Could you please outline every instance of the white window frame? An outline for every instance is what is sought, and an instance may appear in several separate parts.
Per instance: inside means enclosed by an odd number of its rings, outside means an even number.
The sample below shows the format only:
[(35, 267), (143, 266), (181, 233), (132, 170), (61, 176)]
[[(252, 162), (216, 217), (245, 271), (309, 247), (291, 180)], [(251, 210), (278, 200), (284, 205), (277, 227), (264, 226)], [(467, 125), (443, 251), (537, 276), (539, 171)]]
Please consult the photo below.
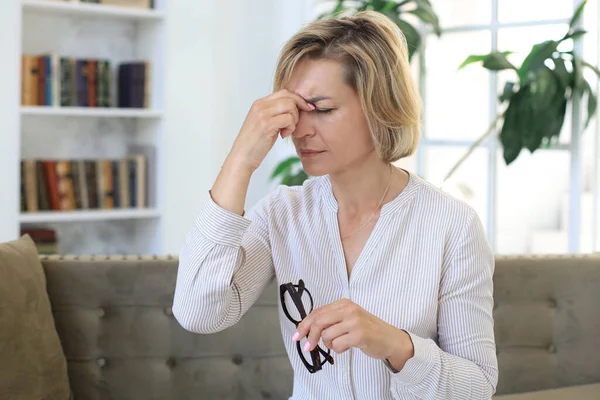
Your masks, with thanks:
[[(580, 221), (581, 215), (580, 208), (583, 185), (583, 154), (581, 146), (582, 124), (582, 116), (580, 102), (577, 98), (573, 101), (572, 118), (572, 135), (571, 142), (567, 145), (557, 145), (552, 148), (561, 151), (570, 151), (570, 159), (568, 249), (569, 253), (578, 253), (580, 249)], [(481, 143), (480, 148), (487, 148), (488, 160), (487, 217), (485, 223), (489, 242), (495, 251), (497, 251), (497, 181), (498, 169), (497, 156), (500, 146), (497, 135), (492, 135), (489, 139)], [(498, 4), (500, 0), (491, 0), (492, 11), (490, 24), (477, 25), (465, 25), (442, 29), (442, 33), (451, 32), (489, 31), (491, 35), (491, 51), (498, 51), (498, 33), (500, 29), (520, 27), (528, 27), (568, 23), (569, 19), (556, 19), (507, 23), (500, 23), (498, 19)], [(597, 247), (598, 237), (599, 209), (600, 163), (599, 159), (600, 151), (600, 123), (596, 123), (594, 150), (594, 183), (593, 194), (594, 204), (592, 238), (594, 251), (598, 251)], [(417, 175), (426, 176), (425, 159), (428, 146), (447, 147), (453, 147), (460, 146), (466, 149), (474, 142), (469, 140), (431, 139), (426, 136), (424, 128), (420, 144), (416, 153)], [(425, 57), (427, 42), (427, 37), (425, 34), (419, 52), (419, 69), (418, 76), (420, 90), (424, 105), (426, 102), (427, 68)], [(497, 74), (490, 73), (489, 83), (490, 93), (489, 104), (490, 124), (495, 120), (497, 113)], [(579, 40), (575, 45), (575, 53), (581, 55), (583, 50), (583, 43)], [(573, 0), (573, 10), (577, 9), (583, 0)], [(426, 118), (427, 106), (423, 111), (423, 124), (426, 125)], [(598, 42), (600, 46), (600, 29), (598, 29)], [(600, 21), (600, 7), (598, 7), (598, 21)], [(600, 66), (600, 55), (595, 63)], [(600, 87), (600, 83), (596, 83), (596, 92)], [(428, 35), (433, 32), (423, 32)]]

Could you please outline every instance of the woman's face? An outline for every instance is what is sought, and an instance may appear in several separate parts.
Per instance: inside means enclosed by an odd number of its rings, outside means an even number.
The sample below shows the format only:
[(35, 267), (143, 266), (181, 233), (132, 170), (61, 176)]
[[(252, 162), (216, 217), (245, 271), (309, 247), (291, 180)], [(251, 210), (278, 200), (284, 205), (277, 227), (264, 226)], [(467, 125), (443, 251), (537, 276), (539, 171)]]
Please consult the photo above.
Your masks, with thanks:
[(293, 142), (307, 174), (313, 176), (337, 173), (360, 163), (370, 157), (374, 157), (374, 148), (365, 116), (358, 96), (350, 86), (345, 83), (342, 65), (336, 61), (326, 60), (314, 60), (304, 59), (297, 64), (287, 85), (286, 89), (299, 95), (316, 106), (316, 110), (311, 112), (299, 111), (299, 121), (292, 135)]

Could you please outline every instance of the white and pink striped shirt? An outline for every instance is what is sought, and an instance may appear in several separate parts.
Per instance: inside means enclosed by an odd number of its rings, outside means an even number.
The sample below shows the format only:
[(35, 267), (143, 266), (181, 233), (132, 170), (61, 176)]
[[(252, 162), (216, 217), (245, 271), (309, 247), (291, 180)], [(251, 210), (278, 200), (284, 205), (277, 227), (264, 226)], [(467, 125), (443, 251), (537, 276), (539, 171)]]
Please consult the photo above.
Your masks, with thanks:
[(328, 176), (312, 178), (301, 187), (280, 187), (260, 202), (245, 216), (239, 216), (218, 206), (208, 194), (181, 250), (173, 311), (180, 324), (190, 331), (207, 334), (220, 331), (236, 323), (274, 279), (281, 283), (304, 281), (317, 307), (347, 298), (381, 319), (408, 332), (414, 344), (414, 355), (399, 373), (392, 373), (381, 360), (372, 359), (355, 347), (342, 354), (332, 353), (336, 364), (325, 364), (318, 373), (310, 374), (299, 358), (295, 343), (291, 339), (296, 328), (279, 307), (281, 332), (294, 372), (293, 399), (490, 399), (496, 388), (498, 373), (492, 314), (494, 257), (479, 219), (472, 207), (446, 194), (414, 174), (410, 174), (408, 186), (393, 200), (384, 205), (374, 229), (348, 277), (337, 221), (337, 202)]

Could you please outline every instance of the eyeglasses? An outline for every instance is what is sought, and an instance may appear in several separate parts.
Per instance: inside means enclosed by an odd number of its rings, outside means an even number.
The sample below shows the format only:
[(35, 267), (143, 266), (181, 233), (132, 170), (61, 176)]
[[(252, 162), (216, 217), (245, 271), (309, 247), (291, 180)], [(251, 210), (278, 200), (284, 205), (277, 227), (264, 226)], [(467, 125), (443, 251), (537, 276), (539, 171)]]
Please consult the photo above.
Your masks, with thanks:
[[(313, 309), (313, 300), (312, 296), (305, 286), (303, 280), (299, 280), (298, 286), (288, 282), (280, 285), (280, 297), (284, 313), (289, 320), (297, 327), (300, 323)], [(314, 373), (322, 369), (322, 366), (327, 362), (334, 364), (334, 360), (330, 354), (331, 350), (324, 351), (319, 345), (313, 350), (310, 353), (312, 364), (307, 361), (301, 346), (301, 340), (296, 342), (299, 356), (309, 372)], [(300, 316), (300, 320), (296, 319), (290, 314), (286, 300), (286, 293), (289, 294), (293, 305)], [(310, 308), (307, 314), (302, 299), (302, 295), (306, 293), (310, 302)], [(320, 358), (322, 354), (323, 359)]]

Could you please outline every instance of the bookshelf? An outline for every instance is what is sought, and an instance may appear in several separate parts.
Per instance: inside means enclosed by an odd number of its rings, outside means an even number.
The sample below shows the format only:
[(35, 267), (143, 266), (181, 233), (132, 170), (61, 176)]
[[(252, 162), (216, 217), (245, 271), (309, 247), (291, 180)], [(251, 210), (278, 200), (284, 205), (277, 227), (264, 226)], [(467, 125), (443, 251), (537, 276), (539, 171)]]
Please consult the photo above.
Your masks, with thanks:
[(147, 10), (89, 3), (83, 3), (76, 1), (67, 1), (31, 0), (22, 0), (23, 9), (27, 12), (33, 12), (50, 13), (86, 17), (111, 18), (127, 19), (131, 20), (153, 22), (158, 22), (164, 19), (164, 13), (157, 10)]
[(22, 116), (30, 115), (35, 116), (75, 117), (106, 118), (120, 118), (159, 119), (163, 116), (161, 111), (154, 110), (138, 109), (99, 108), (81, 107), (61, 107), (39, 106), (21, 106), (20, 111)]
[(23, 224), (36, 224), (59, 223), (82, 222), (118, 220), (151, 219), (160, 218), (160, 212), (155, 209), (118, 209), (116, 210), (107, 210), (103, 211), (93, 210), (81, 210), (58, 212), (38, 212), (22, 213), (20, 216), (20, 222)]
[[(165, 46), (166, 0), (154, 0), (154, 9), (141, 9), (68, 1), (44, 0), (10, 1), (0, 16), (0, 37), (16, 39), (1, 41), (0, 51), (9, 61), (0, 67), (0, 87), (6, 88), (0, 96), (0, 131), (0, 182), (0, 241), (12, 240), (19, 236), (21, 228), (39, 227), (56, 229), (59, 240), (59, 252), (65, 254), (106, 254), (117, 253), (140, 254), (157, 254), (162, 252), (163, 201), (159, 187), (163, 186), (164, 154), (164, 88), (166, 50)], [(140, 208), (86, 209), (42, 211), (20, 211), (21, 172), (19, 163), (24, 159), (48, 160), (121, 159), (141, 152), (147, 157), (146, 173), (146, 205)], [(111, 107), (61, 106), (21, 106), (21, 54), (52, 55), (76, 59), (100, 59), (109, 61), (111, 68)], [(118, 65), (134, 61), (147, 61), (150, 66), (149, 100), (144, 108), (117, 108)]]

